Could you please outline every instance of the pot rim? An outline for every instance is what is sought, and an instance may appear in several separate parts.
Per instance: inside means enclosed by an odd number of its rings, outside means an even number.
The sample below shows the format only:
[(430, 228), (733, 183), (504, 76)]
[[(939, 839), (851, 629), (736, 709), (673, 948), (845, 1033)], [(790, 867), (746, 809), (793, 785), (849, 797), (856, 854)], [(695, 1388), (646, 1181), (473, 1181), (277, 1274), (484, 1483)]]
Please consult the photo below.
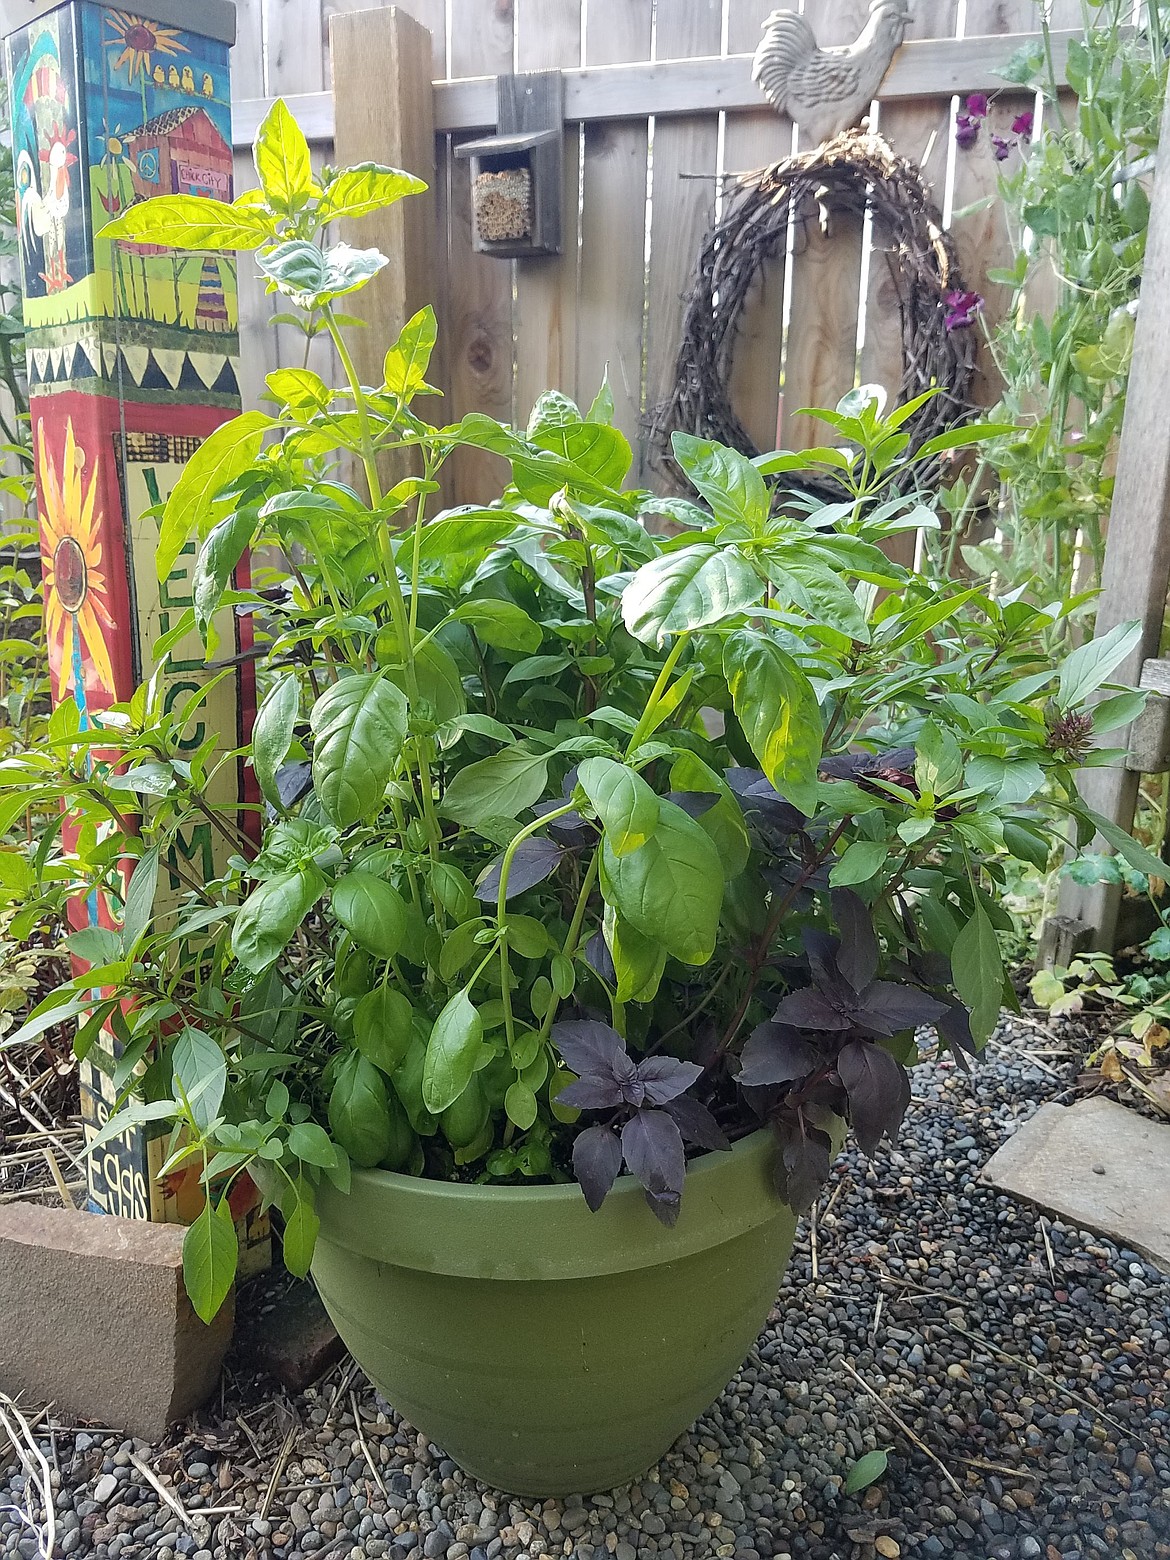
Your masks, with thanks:
[(730, 1152), (706, 1152), (689, 1165), (678, 1222), (671, 1230), (660, 1223), (647, 1205), (640, 1184), (630, 1175), (621, 1176), (597, 1213), (590, 1212), (578, 1185), (497, 1186), (429, 1180), (381, 1170), (354, 1170), (349, 1195), (325, 1183), (318, 1190), (320, 1240), (385, 1264), (466, 1278), (513, 1280), (554, 1280), (593, 1277), (673, 1262), (731, 1240), (766, 1222), (796, 1217), (777, 1195), (771, 1173), (776, 1146), (773, 1132), (762, 1127), (734, 1144)]

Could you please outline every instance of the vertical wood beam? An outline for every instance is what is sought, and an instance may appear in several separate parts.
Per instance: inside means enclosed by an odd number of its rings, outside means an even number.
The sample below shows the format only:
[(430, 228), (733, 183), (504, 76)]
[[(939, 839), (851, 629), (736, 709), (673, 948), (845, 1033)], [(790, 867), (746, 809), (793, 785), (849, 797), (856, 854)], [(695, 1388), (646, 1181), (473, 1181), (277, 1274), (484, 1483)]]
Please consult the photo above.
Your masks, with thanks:
[[(1143, 629), (1137, 649), (1114, 672), (1115, 681), (1138, 686), (1144, 661), (1157, 655), (1170, 583), (1170, 421), (1166, 413), (1165, 375), (1170, 356), (1170, 145), (1170, 95), (1163, 112), (1134, 349), (1121, 437), (1096, 625), (1098, 638), (1125, 620), (1139, 619)], [(1128, 831), (1134, 820), (1140, 779), (1121, 759), (1114, 767), (1083, 770), (1078, 785), (1090, 808)], [(1059, 905), (1063, 914), (1078, 916), (1090, 929), (1093, 947), (1112, 948), (1121, 896), (1116, 885), (1083, 886), (1064, 881)], [(1111, 734), (1111, 746), (1126, 747), (1126, 733)]]

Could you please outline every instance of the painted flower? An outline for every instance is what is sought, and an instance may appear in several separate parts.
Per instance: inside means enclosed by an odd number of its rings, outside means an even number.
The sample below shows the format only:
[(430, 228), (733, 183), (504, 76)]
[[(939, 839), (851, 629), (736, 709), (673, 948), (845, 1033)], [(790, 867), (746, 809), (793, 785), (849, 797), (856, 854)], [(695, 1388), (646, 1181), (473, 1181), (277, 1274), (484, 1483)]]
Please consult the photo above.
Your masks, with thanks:
[(970, 94), (966, 99), (965, 105), (967, 114), (974, 118), (979, 119), (986, 117), (989, 111), (989, 98), (984, 92)]
[(1030, 140), (1033, 134), (1034, 124), (1034, 115), (1032, 110), (1026, 110), (1017, 115), (1012, 121), (1011, 130), (1013, 134), (1025, 140)]
[(1001, 136), (993, 133), (991, 139), (995, 160), (1001, 162), (1006, 160), (1010, 155), (1014, 143), (1007, 140)]
[(156, 53), (167, 56), (188, 52), (177, 29), (160, 25), (137, 15), (120, 11), (108, 11), (105, 17), (114, 35), (106, 40), (107, 47), (121, 50), (111, 64), (114, 72), (127, 65), (129, 79), (132, 84), (137, 78), (146, 79), (152, 75), (152, 56)]
[(950, 291), (945, 295), (946, 313), (944, 319), (944, 326), (947, 331), (969, 328), (973, 324), (984, 306), (984, 299), (975, 291)]
[(44, 562), (45, 626), (57, 702), (70, 693), (83, 705), (86, 692), (86, 660), (91, 664), (93, 678), (112, 693), (115, 681), (105, 634), (113, 627), (108, 598), (108, 576), (103, 566), (102, 515), (98, 508), (98, 470), (95, 462), (87, 484), (83, 478), (86, 457), (76, 442), (72, 421), (66, 420), (64, 447), (59, 467), (49, 446), (49, 429), (43, 420), (38, 427), (38, 469), (40, 481), (42, 550)]
[(956, 117), (955, 137), (956, 143), (961, 150), (968, 150), (975, 145), (979, 134), (980, 120), (960, 111)]

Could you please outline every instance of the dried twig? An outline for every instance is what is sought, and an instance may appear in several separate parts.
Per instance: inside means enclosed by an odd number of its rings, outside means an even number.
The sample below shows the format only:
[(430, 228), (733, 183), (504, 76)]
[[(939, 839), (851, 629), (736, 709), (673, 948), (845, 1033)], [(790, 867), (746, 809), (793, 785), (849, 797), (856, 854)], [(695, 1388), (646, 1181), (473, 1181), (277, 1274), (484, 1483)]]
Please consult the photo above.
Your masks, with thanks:
[(380, 1471), (374, 1459), (365, 1434), (356, 1392), (351, 1390), (350, 1399), (355, 1425), (355, 1431), (363, 1454), (378, 1487), (384, 1497), (389, 1496)]
[(263, 1519), (267, 1518), (281, 1477), (291, 1455), (296, 1436), (297, 1425), (289, 1426), (283, 1444), (272, 1472), (258, 1516)]
[(850, 1363), (842, 1357), (840, 1362), (848, 1372), (918, 1449), (924, 1453), (938, 1468), (951, 1487), (959, 1494), (963, 1495), (963, 1487), (933, 1450), (918, 1436), (880, 1395), (856, 1370)]
[[(28, 1421), (12, 1399), (0, 1391), (0, 1425), (16, 1453), (26, 1476), (24, 1507), (9, 1507), (21, 1525), (28, 1528), (36, 1538), (40, 1554), (45, 1557), (52, 1556), (56, 1543), (56, 1527), (55, 1504), (49, 1465), (33, 1434), (33, 1422)], [(38, 1520), (31, 1509), (31, 1498), (35, 1490), (44, 1515)], [(36, 1418), (45, 1418), (48, 1412), (46, 1407)]]
[(163, 1485), (157, 1476), (147, 1463), (131, 1451), (130, 1461), (157, 1493), (160, 1498), (190, 1530), (192, 1523), (192, 1518), (180, 1501), (174, 1490)]

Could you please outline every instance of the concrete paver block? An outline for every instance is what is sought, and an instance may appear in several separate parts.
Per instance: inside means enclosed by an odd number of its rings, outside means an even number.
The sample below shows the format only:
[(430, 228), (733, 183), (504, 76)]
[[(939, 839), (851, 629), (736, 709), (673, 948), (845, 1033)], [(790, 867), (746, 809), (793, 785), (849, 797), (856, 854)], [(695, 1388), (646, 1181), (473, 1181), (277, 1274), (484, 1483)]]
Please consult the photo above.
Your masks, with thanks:
[(1109, 1099), (1097, 1097), (1067, 1107), (1046, 1102), (993, 1156), (983, 1170), (983, 1179), (1001, 1190), (1044, 1209), (1068, 1224), (1093, 1232), (1135, 1252), (1170, 1273), (1170, 1124), (1161, 1125)]
[(235, 1298), (231, 1295), (209, 1327), (195, 1315), (182, 1283), (182, 1227), (24, 1204), (0, 1205), (0, 1387), (10, 1395), (23, 1394), (25, 1402), (52, 1403), (57, 1416), (97, 1421), (149, 1441), (160, 1440), (168, 1425), (204, 1402), (214, 1391), (232, 1330)]

